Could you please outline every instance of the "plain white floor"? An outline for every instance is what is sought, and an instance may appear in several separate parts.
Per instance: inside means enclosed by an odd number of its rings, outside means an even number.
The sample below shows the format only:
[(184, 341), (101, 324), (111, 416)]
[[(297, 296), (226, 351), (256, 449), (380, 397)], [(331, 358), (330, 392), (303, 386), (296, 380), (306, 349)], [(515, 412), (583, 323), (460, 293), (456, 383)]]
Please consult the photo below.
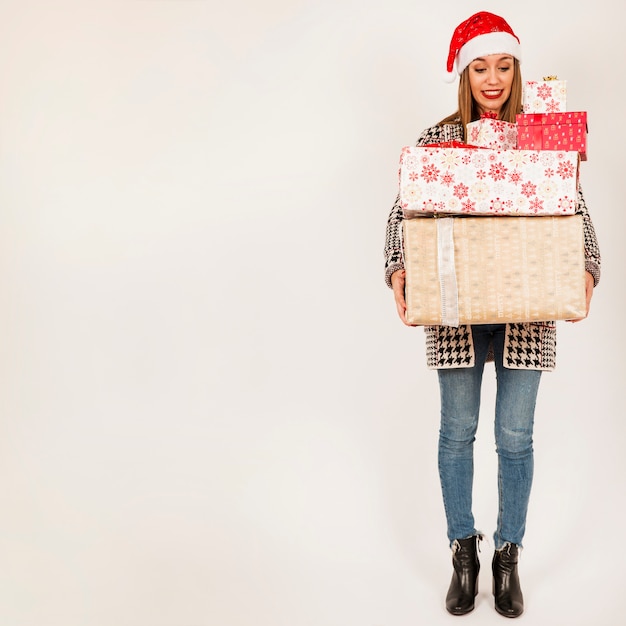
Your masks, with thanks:
[[(348, 0), (125, 0), (0, 0), (0, 461), (0, 626), (391, 626), (502, 623), (490, 600), (490, 545), (484, 544), (480, 595), (475, 613), (461, 619), (446, 615), (443, 603), (451, 572), (436, 467), (438, 404), (436, 374), (425, 369), (423, 331), (402, 327), (382, 278), (382, 250), (387, 214), (396, 192), (399, 149), (455, 107), (456, 87), (442, 82), (449, 38), (455, 25), (479, 9), (502, 11), (502, 3), (352, 2)], [(581, 166), (583, 185), (603, 249), (604, 273), (589, 319), (578, 325), (559, 324), (558, 369), (543, 378), (537, 413), (535, 482), (521, 567), (527, 609), (520, 623), (572, 626), (624, 625), (621, 548), (624, 517), (623, 300), (625, 182), (621, 154), (626, 138), (619, 109), (626, 98), (620, 72), (626, 58), (616, 0), (578, 6), (532, 1), (505, 10), (523, 45), (525, 78), (556, 74), (568, 80), (569, 108), (590, 114), (589, 160)], [(490, 536), (496, 519), (495, 458), (491, 422), (494, 378), (488, 372), (476, 456), (475, 512), (478, 526)]]

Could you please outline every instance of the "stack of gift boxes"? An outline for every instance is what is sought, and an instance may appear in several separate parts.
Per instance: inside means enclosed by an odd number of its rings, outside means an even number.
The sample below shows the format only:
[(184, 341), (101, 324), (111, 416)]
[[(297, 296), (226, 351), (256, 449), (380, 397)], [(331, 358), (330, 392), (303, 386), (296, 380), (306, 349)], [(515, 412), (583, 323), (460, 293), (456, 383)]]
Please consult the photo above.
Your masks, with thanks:
[(566, 112), (566, 81), (550, 77), (541, 81), (527, 81), (524, 86), (523, 95), (523, 113), (517, 115), (518, 135), (518, 148), (523, 149), (552, 150), (570, 150), (577, 151), (583, 161), (587, 159), (587, 112)]
[(400, 161), (400, 196), (403, 213), (403, 238), (406, 279), (405, 293), (408, 323), (423, 325), (448, 325), (543, 321), (581, 318), (586, 314), (582, 217), (575, 214), (580, 160), (586, 160), (586, 112), (566, 112), (566, 81), (544, 79), (524, 83), (523, 110), (514, 124), (486, 116), (466, 126), (467, 145), (451, 142), (429, 146), (403, 148)]

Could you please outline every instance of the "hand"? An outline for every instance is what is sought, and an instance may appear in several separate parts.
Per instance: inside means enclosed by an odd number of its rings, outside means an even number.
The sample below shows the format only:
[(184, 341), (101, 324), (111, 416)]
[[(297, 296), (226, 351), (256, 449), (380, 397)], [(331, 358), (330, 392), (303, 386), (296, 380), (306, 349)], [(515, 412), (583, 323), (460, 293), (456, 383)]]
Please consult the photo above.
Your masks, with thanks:
[(398, 314), (403, 323), (408, 326), (418, 326), (415, 324), (411, 324), (407, 321), (406, 314), (407, 307), (405, 299), (405, 281), (406, 273), (404, 269), (396, 270), (391, 276), (391, 281), (395, 300)]
[(594, 279), (592, 275), (588, 272), (585, 273), (586, 302), (586, 312), (585, 317), (569, 320), (565, 320), (572, 323), (579, 322), (587, 317), (589, 313), (590, 308), (590, 304), (593, 293), (594, 285)]

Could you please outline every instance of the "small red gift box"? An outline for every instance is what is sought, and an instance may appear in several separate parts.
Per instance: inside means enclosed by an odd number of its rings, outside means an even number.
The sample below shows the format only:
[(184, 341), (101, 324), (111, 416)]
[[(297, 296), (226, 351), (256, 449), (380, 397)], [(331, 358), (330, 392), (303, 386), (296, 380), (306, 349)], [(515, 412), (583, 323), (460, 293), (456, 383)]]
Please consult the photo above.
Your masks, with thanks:
[(517, 114), (518, 149), (578, 151), (582, 161), (587, 160), (587, 112), (563, 112), (561, 113), (545, 113)]

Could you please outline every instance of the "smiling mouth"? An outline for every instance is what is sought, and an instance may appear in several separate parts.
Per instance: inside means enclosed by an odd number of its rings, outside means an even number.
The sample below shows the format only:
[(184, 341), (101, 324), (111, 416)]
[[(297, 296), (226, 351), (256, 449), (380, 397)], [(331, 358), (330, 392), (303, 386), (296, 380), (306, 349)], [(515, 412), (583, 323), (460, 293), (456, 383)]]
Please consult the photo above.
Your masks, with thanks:
[(499, 98), (502, 94), (504, 90), (491, 90), (489, 91), (483, 91), (482, 93), (485, 98), (490, 99), (495, 99)]

